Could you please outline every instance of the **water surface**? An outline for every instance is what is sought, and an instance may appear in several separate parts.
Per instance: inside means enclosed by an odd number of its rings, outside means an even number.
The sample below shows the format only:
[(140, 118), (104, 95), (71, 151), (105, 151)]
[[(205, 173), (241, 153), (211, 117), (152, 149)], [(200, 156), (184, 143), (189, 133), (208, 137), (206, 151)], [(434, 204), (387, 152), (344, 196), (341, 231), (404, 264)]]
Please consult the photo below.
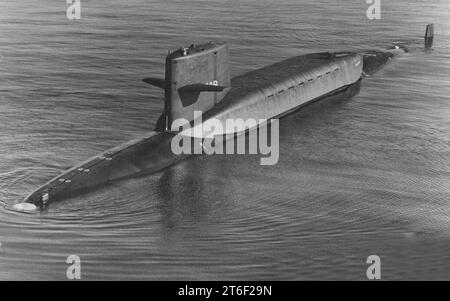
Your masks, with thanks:
[[(162, 92), (141, 82), (143, 77), (163, 75), (166, 50), (210, 40), (230, 44), (233, 76), (295, 55), (318, 51), (382, 49), (396, 41), (409, 42), (412, 51), (372, 77), (363, 80), (359, 93), (351, 97), (343, 95), (312, 104), (280, 122), (280, 162), (274, 166), (260, 166), (258, 156), (198, 156), (154, 175), (122, 182), (73, 199), (56, 203), (40, 214), (27, 215), (0, 209), (0, 279), (66, 279), (66, 257), (74, 253), (82, 259), (82, 279), (212, 280), (216, 279), (269, 280), (365, 279), (367, 255), (376, 254), (382, 259), (382, 279), (450, 279), (450, 4), (446, 1), (382, 1), (382, 20), (367, 20), (366, 1), (245, 0), (171, 1), (82, 1), (82, 20), (66, 19), (64, 1), (1, 0), (0, 7), (0, 198), (11, 205), (51, 178), (90, 156), (152, 130), (162, 109)], [(436, 29), (434, 51), (422, 50), (424, 26), (433, 21)]]

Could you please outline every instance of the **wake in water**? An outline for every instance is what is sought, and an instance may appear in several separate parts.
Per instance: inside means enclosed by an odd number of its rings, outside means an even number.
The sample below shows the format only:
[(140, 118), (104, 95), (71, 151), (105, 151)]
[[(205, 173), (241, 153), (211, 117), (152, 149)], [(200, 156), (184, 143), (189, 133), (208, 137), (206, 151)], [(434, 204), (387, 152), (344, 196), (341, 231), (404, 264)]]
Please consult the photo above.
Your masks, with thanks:
[(16, 187), (13, 190), (15, 184), (20, 183), (25, 183), (29, 179), (35, 174), (36, 174), (37, 168), (20, 168), (22, 169), (17, 169), (11, 172), (0, 173), (0, 206), (7, 210), (19, 211), (24, 212), (29, 212), (37, 210), (36, 206), (24, 203), (20, 200), (23, 200), (24, 195), (20, 192), (24, 190), (20, 187)]

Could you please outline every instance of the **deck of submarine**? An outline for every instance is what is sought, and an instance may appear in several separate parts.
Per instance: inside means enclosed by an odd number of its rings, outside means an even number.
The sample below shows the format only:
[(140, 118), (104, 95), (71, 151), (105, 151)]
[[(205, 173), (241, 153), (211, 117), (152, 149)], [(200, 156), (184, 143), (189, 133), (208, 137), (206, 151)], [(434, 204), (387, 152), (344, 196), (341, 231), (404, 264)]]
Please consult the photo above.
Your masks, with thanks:
[(285, 81), (285, 80), (299, 75), (333, 62), (337, 57), (332, 53), (328, 53), (316, 53), (297, 56), (269, 65), (259, 69), (253, 70), (235, 77), (231, 79), (231, 89), (223, 99), (214, 107), (206, 114), (210, 116), (227, 108), (239, 103), (243, 96), (247, 95), (253, 91), (269, 87), (276, 83)]

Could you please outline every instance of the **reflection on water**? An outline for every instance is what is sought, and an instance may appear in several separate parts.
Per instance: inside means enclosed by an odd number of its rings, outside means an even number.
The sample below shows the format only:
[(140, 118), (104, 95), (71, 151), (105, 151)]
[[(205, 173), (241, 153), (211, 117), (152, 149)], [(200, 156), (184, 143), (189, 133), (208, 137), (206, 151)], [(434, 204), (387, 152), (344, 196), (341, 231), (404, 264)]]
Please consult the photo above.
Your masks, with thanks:
[[(37, 6), (28, 1), (1, 1), (0, 10), (0, 198), (10, 205), (58, 173), (88, 157), (151, 130), (162, 109), (162, 92), (139, 82), (143, 77), (162, 75), (167, 48), (209, 40), (224, 41), (230, 44), (234, 75), (298, 54), (334, 50), (380, 49), (395, 41), (408, 42), (411, 52), (345, 92), (304, 107), (280, 121), (280, 160), (276, 166), (260, 166), (259, 155), (213, 156), (196, 156), (159, 173), (116, 183), (79, 197), (56, 203), (40, 214), (24, 214), (0, 209), (0, 279), (66, 279), (66, 257), (74, 253), (82, 259), (82, 279), (365, 279), (367, 255), (376, 254), (382, 258), (382, 279), (450, 279), (450, 165), (449, 4), (438, 1), (416, 1), (412, 8), (407, 0), (384, 2), (381, 21), (366, 20), (367, 4), (363, 1), (254, 1), (250, 0), (216, 1), (170, 1), (87, 3), (83, 3), (82, 20), (74, 24), (65, 18), (65, 6), (46, 0)], [(434, 51), (423, 51), (421, 43), (425, 24), (433, 22), (437, 26)]]

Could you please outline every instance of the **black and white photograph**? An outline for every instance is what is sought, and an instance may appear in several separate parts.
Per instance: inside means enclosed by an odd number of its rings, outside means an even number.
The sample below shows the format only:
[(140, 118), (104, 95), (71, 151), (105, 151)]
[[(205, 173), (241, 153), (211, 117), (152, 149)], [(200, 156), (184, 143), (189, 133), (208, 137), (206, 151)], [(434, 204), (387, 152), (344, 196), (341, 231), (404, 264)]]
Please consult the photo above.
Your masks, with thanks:
[(450, 1), (444, 0), (61, 0), (0, 0), (0, 281), (141, 281), (177, 283), (167, 290), (167, 296), (194, 296), (207, 299), (219, 296), (277, 296), (280, 292), (275, 283), (328, 282), (450, 281)]

